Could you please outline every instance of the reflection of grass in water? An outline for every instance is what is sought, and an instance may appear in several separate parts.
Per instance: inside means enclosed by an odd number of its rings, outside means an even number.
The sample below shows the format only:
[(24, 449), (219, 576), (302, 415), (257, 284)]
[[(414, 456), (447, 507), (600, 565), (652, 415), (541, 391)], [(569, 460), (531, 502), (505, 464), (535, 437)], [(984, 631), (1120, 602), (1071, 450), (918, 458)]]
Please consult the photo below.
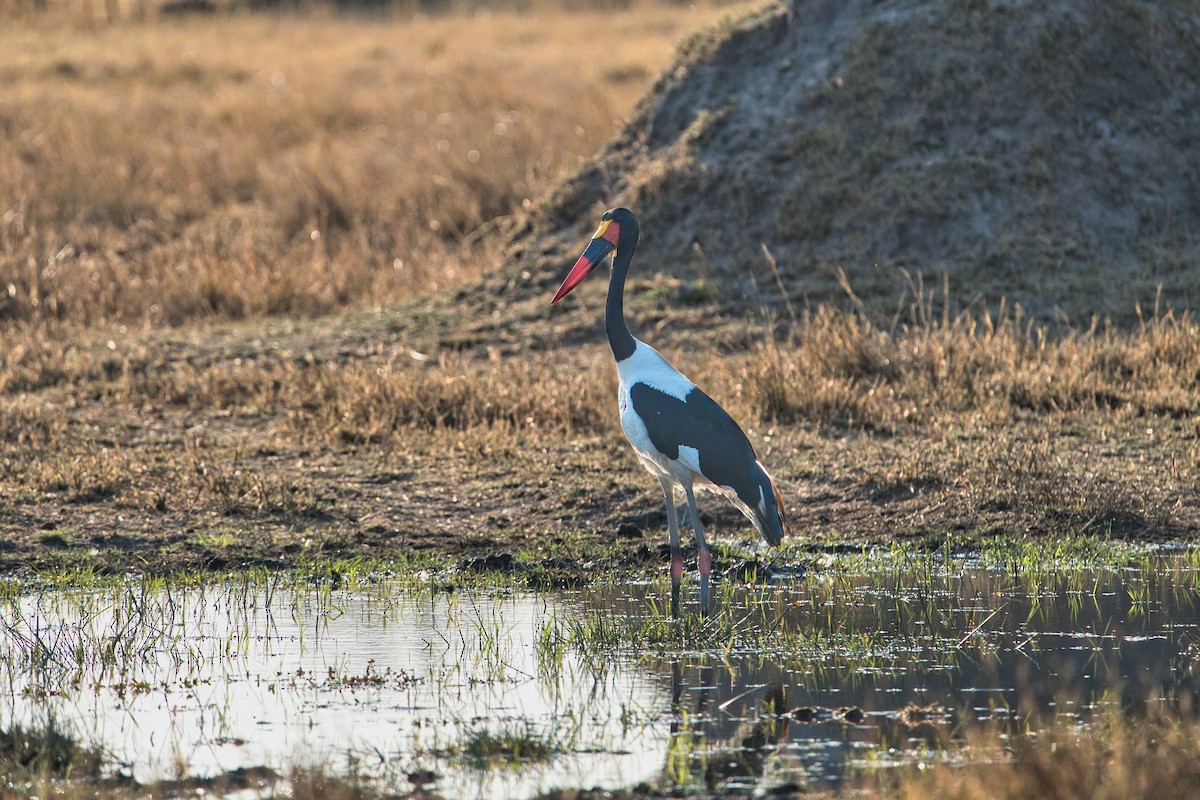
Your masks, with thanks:
[(462, 746), (462, 755), (475, 765), (481, 767), (490, 767), (548, 760), (561, 751), (559, 746), (548, 738), (526, 727), (495, 732), (484, 729), (478, 729), (469, 733)]
[(82, 777), (97, 777), (105, 758), (101, 750), (85, 746), (58, 727), (54, 720), (50, 719), (40, 726), (28, 727), (16, 724), (0, 732), (0, 771), (5, 777), (8, 786), (71, 776)]
[[(1044, 731), (1002, 740), (991, 734), (968, 730), (961, 756), (941, 759), (932, 753), (921, 759), (921, 767), (876, 769), (866, 762), (850, 772), (849, 783), (836, 792), (809, 792), (806, 796), (828, 798), (851, 795), (869, 800), (925, 800), (931, 796), (951, 800), (1046, 800), (1050, 798), (1112, 800), (1191, 797), (1200, 781), (1200, 724), (1162, 718), (1134, 721), (1114, 712), (1099, 724), (1083, 729), (1064, 723)], [(0, 733), (0, 763), (10, 786), (70, 800), (95, 797), (101, 757), (61, 732), (14, 727)], [(550, 738), (518, 726), (506, 731), (469, 730), (448, 756), (461, 757), (482, 770), (546, 762), (564, 751)], [(351, 766), (340, 768), (329, 762), (290, 772), (291, 796), (297, 800), (381, 797), (380, 791)], [(707, 760), (694, 735), (686, 731), (673, 738), (667, 754), (665, 777), (679, 786), (694, 785)], [(144, 796), (146, 787), (106, 785), (104, 795), (115, 800)], [(642, 787), (627, 795), (632, 798), (660, 796), (653, 789)], [(24, 764), (14, 753), (33, 753), (33, 758)]]
[[(863, 625), (853, 617), (839, 618), (832, 615), (813, 624), (788, 603), (779, 601), (740, 602), (732, 596), (736, 588), (728, 584), (722, 588), (723, 599), (715, 613), (706, 617), (686, 613), (675, 620), (652, 598), (646, 601), (645, 613), (615, 613), (608, 607), (553, 618), (544, 624), (535, 643), (535, 653), (546, 674), (570, 652), (578, 654), (586, 663), (605, 663), (615, 658), (667, 660), (700, 655), (718, 660), (750, 654), (771, 659), (817, 679), (850, 680), (863, 670), (883, 670), (895, 667), (901, 642), (878, 626)], [(958, 652), (949, 639), (923, 643), (929, 654), (952, 666)]]
[[(319, 640), (326, 624), (351, 610), (388, 624), (400, 624), (417, 607), (421, 593), (407, 591), (411, 580), (356, 574), (351, 564), (314, 581), (295, 574), (250, 570), (215, 581), (151, 577), (113, 582), (106, 576), (78, 575), (78, 588), (45, 585), (38, 591), (19, 592), (15, 587), (0, 598), (0, 672), (21, 677), (26, 695), (44, 698), (75, 692), (94, 684), (122, 693), (143, 693), (169, 679), (191, 684), (227, 672), (228, 662), (270, 642), (278, 619), (295, 624), (302, 648), (309, 636)], [(452, 651), (459, 657), (450, 667), (477, 682), (504, 681), (512, 667), (511, 630), (504, 618), (505, 600), (492, 592), (478, 595), (459, 591), (440, 596), (448, 639), (430, 642), (430, 649)], [(330, 667), (325, 688), (395, 687), (417, 680), (403, 670), (379, 669), (371, 661), (363, 674), (354, 673), (347, 664)], [(312, 684), (322, 676), (292, 673), (287, 681), (272, 681), (272, 685)], [(194, 622), (210, 617), (219, 623), (220, 635), (203, 635)], [(186, 654), (174, 667), (161, 659), (164, 653)]]
[(705, 744), (697, 735), (693, 726), (689, 725), (687, 712), (681, 714), (680, 730), (671, 735), (668, 747), (665, 769), (665, 775), (675, 787), (684, 787), (696, 783), (699, 776), (704, 774), (709, 752)]
[(518, 720), (493, 728), (482, 725), (465, 726), (459, 739), (447, 744), (430, 746), (427, 752), (438, 757), (458, 760), (475, 769), (486, 770), (501, 768), (514, 768), (547, 761), (570, 750), (567, 734), (557, 731), (544, 732), (536, 728), (527, 720)]
[[(900, 545), (887, 550), (822, 552), (800, 542), (771, 552), (774, 561), (764, 563), (757, 552), (722, 545), (717, 563), (729, 572), (716, 585), (717, 612), (706, 618), (686, 610), (679, 620), (670, 619), (662, 602), (668, 591), (659, 564), (647, 565), (655, 580), (636, 609), (617, 611), (624, 582), (601, 566), (588, 571), (585, 581), (613, 581), (613, 589), (597, 586), (589, 610), (549, 620), (539, 635), (536, 653), (542, 675), (551, 675), (569, 651), (601, 663), (611, 655), (664, 656), (689, 650), (721, 655), (752, 652), (813, 668), (826, 677), (849, 676), (857, 668), (888, 668), (900, 650), (918, 648), (951, 667), (962, 648), (981, 648), (1006, 619), (1007, 611), (987, 619), (1007, 598), (1031, 598), (1030, 625), (1055, 606), (1048, 599), (1066, 596), (1068, 618), (1056, 617), (1053, 624), (1064, 625), (1095, 604), (1104, 586), (1127, 596), (1131, 616), (1150, 616), (1167, 599), (1180, 608), (1194, 607), (1200, 582), (1200, 550), (1175, 555), (1090, 537), (1072, 537), (1060, 542), (1002, 540), (979, 551), (957, 551), (949, 544), (933, 551)], [(57, 680), (70, 682), (134, 668), (155, 651), (179, 646), (179, 628), (166, 624), (189, 604), (218, 602), (228, 609), (261, 610), (233, 623), (222, 651), (232, 653), (249, 647), (250, 628), (283, 609), (306, 619), (336, 618), (352, 595), (387, 618), (403, 613), (398, 597), (429, 592), (444, 596), (460, 627), (477, 633), (479, 659), (503, 667), (507, 626), (491, 600), (464, 609), (461, 590), (519, 589), (537, 565), (531, 553), (511, 558), (508, 570), (459, 570), (445, 558), (418, 556), (386, 562), (374, 559), (327, 559), (290, 571), (251, 568), (223, 574), (208, 573), (131, 579), (84, 567), (39, 576), (41, 592), (30, 592), (28, 582), (0, 581), (0, 665), (49, 670)], [(52, 616), (66, 614), (92, 620), (93, 625), (34, 636), (20, 626), (19, 604), (34, 595), (36, 610)], [(100, 610), (111, 615), (111, 623), (96, 624)], [(900, 638), (882, 633), (885, 627), (900, 631)], [(770, 579), (782, 569), (784, 580)]]
[[(991, 661), (1015, 630), (1072, 630), (1082, 618), (1098, 615), (1101, 602), (1148, 624), (1168, 605), (1183, 611), (1194, 610), (1200, 574), (1193, 554), (1182, 556), (1080, 536), (1060, 543), (1043, 541), (1005, 542), (980, 552), (955, 551), (949, 546), (929, 552), (900, 546), (889, 551), (819, 553), (796, 546), (784, 547), (772, 565), (748, 560), (717, 582), (714, 614), (702, 618), (686, 602), (680, 618), (672, 618), (662, 604), (668, 588), (660, 575), (650, 587), (599, 587), (582, 611), (549, 619), (535, 641), (538, 659), (552, 666), (570, 652), (597, 664), (616, 657), (676, 660), (697, 656), (716, 660), (753, 653), (820, 682), (854, 683), (867, 673), (911, 668), (912, 654), (919, 654), (921, 669), (954, 668), (962, 658)], [(807, 564), (798, 577), (769, 581), (779, 564)], [(738, 564), (733, 547), (721, 551), (720, 562)], [(1022, 646), (1032, 652), (1038, 645), (1031, 635)]]
[[(535, 642), (538, 676), (546, 681), (567, 669), (604, 670), (628, 657), (669, 660), (742, 658), (751, 653), (795, 670), (799, 680), (849, 687), (863, 670), (903, 668), (906, 651), (919, 648), (930, 664), (952, 666), (963, 653), (976, 658), (1008, 610), (989, 620), (990, 613), (1018, 595), (1069, 598), (1071, 614), (1051, 618), (1053, 602), (1033, 606), (1032, 625), (1066, 625), (1107, 586), (1124, 592), (1134, 612), (1161, 614), (1165, 600), (1184, 608), (1197, 582), (1197, 555), (1170, 556), (1096, 540), (1072, 540), (1063, 545), (1046, 542), (999, 545), (979, 553), (899, 548), (887, 552), (823, 553), (793, 545), (783, 550), (776, 564), (808, 564), (807, 577), (770, 583), (766, 566), (720, 580), (717, 612), (706, 618), (691, 612), (672, 620), (661, 603), (668, 593), (660, 575), (639, 602), (629, 601), (629, 586), (597, 587), (588, 612), (553, 617), (541, 627)], [(94, 614), (99, 608), (116, 609), (113, 624), (48, 637), (43, 627), (40, 641), (12, 639), (10, 608), (18, 593), (5, 595), (0, 636), (0, 667), (31, 669), (31, 655), (46, 673), (42, 685), (64, 685), (57, 678), (82, 668), (85, 678), (138, 664), (156, 650), (175, 647), (181, 634), (169, 621), (186, 606), (194, 613), (199, 603), (215, 603), (243, 617), (215, 652), (217, 658), (253, 645), (243, 635), (269, 618), (262, 609), (271, 605), (312, 622), (341, 614), (352, 594), (367, 598), (370, 614), (402, 620), (410, 586), (443, 597), (449, 626), (476, 636), (461, 662), (471, 675), (505, 679), (512, 622), (505, 619), (505, 594), (440, 593), (436, 589), (449, 573), (388, 573), (370, 570), (371, 562), (345, 561), (305, 574), (247, 570), (217, 583), (200, 578), (112, 580), (103, 574), (76, 576), (89, 590), (47, 592), (43, 611), (58, 603)], [(474, 720), (459, 722), (457, 738), (423, 752), (483, 770), (533, 765), (575, 750), (582, 732), (553, 727), (547, 732), (528, 721), (489, 721), (486, 728)], [(707, 753), (703, 740), (673, 736), (666, 762), (669, 777), (695, 775), (696, 760)], [(1069, 720), (1044, 721), (1060, 734), (1018, 734), (1030, 747), (1095, 748), (1095, 741), (1067, 741)], [(369, 668), (363, 674), (330, 671), (327, 685), (354, 688), (394, 682), (392, 675)], [(974, 744), (946, 758), (990, 759), (996, 752)], [(631, 706), (621, 711), (635, 721), (654, 718)], [(512, 576), (490, 571), (484, 581), (512, 580)], [(900, 797), (919, 795), (903, 782)]]

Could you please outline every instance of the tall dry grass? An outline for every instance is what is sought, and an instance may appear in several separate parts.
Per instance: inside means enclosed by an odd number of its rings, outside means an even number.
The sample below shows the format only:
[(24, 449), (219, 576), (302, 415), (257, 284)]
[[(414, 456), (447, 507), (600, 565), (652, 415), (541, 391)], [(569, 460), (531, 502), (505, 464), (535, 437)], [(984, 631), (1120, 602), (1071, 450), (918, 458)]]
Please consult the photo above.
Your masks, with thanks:
[[(677, 351), (669, 342), (659, 342), (672, 361), (747, 425), (796, 424), (835, 431), (854, 430), (890, 435), (955, 427), (1004, 425), (1022, 417), (1102, 414), (1114, 419), (1163, 419), (1187, 427), (1200, 421), (1200, 325), (1191, 314), (1162, 314), (1133, 331), (1097, 329), (1050, 337), (1045, 330), (1022, 324), (1019, 313), (935, 318), (915, 313), (910, 322), (885, 329), (872, 323), (867, 313), (820, 308), (799, 318), (782, 339), (763, 329), (761, 344), (739, 353)], [(576, 349), (565, 362), (560, 354), (528, 353), (519, 358), (446, 352), (427, 360), (411, 358), (406, 348), (381, 345), (355, 356), (302, 357), (303, 351), (258, 348), (246, 359), (237, 340), (205, 344), (139, 339), (55, 342), (24, 335), (0, 355), (0, 395), (14, 396), (56, 388), (136, 406), (171, 406), (285, 416), (307, 431), (324, 431), (346, 440), (379, 442), (414, 429), (539, 429), (565, 435), (617, 431), (609, 409), (616, 392), (610, 352), (602, 344)], [(28, 407), (19, 415), (30, 420), (37, 415)], [(388, 334), (363, 331), (367, 340)]]
[[(754, 415), (781, 422), (805, 421), (895, 434), (906, 426), (935, 424), (944, 417), (971, 413), (991, 424), (1004, 423), (1025, 412), (1071, 413), (1101, 411), (1126, 416), (1186, 418), (1200, 413), (1200, 324), (1190, 313), (1155, 310), (1132, 332), (1095, 324), (1087, 330), (1069, 330), (1054, 334), (1025, 320), (1019, 308), (1003, 308), (997, 313), (934, 314), (933, 296), (914, 285), (914, 303), (888, 327), (880, 327), (865, 310), (842, 312), (821, 306), (788, 326), (785, 343), (774, 338), (765, 340), (750, 368), (739, 373)], [(946, 287), (937, 306), (948, 310), (954, 303)]]
[(537, 14), (504, 12), (407, 19), (301, 15), (240, 15), (131, 23), (68, 32), (33, 21), (6, 21), (0, 32), (0, 326), (15, 321), (173, 325), (204, 318), (240, 318), (263, 314), (316, 314), (348, 306), (379, 303), (450, 285), (494, 265), (496, 253), (471, 245), (497, 220), (531, 202), (600, 146), (672, 53), (672, 40), (724, 13), (716, 4), (682, 8), (646, 2), (612, 13), (540, 7)]
[[(1019, 738), (1009, 750), (1011, 755), (967, 768), (942, 765), (902, 780), (892, 789), (866, 794), (868, 798), (886, 797), (901, 800), (914, 800), (935, 797), (950, 800), (1151, 800), (1155, 798), (1181, 798), (1193, 796), (1200, 785), (1200, 734), (1194, 721), (1179, 722), (1166, 719), (1143, 721), (1114, 717), (1101, 726), (1073, 731), (1064, 724), (1047, 733)], [(1005, 750), (993, 743), (998, 756)]]

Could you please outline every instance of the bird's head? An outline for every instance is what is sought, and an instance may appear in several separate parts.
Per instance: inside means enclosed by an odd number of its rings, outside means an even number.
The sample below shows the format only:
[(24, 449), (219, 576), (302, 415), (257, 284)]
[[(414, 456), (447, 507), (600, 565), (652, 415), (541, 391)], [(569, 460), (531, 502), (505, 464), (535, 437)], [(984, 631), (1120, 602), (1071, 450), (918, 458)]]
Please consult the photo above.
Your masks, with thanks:
[(555, 303), (579, 285), (595, 267), (614, 251), (629, 252), (636, 246), (639, 234), (638, 221), (632, 212), (624, 208), (615, 208), (604, 213), (599, 227), (585, 250), (567, 275), (551, 302)]

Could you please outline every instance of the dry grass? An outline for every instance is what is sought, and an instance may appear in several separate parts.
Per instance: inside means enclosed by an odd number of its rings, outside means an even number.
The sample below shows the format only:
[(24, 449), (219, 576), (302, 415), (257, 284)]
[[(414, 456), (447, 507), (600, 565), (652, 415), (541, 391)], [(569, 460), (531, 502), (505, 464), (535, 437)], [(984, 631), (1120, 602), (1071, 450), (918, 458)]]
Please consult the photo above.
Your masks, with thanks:
[[(1101, 413), (1116, 419), (1160, 419), (1185, 423), (1200, 412), (1200, 324), (1188, 313), (1155, 315), (1136, 330), (1094, 329), (1056, 337), (1022, 322), (1019, 311), (999, 317), (931, 316), (926, 301), (913, 304), (909, 319), (882, 330), (865, 313), (836, 311), (823, 307), (803, 315), (778, 338), (763, 330), (758, 345), (740, 354), (673, 352), (669, 339), (662, 346), (680, 366), (741, 419), (784, 425), (799, 424), (832, 431), (857, 430), (891, 436), (914, 430), (947, 430), (968, 419), (976, 426), (1001, 426), (1027, 416)], [(323, 433), (347, 442), (381, 442), (411, 429), (462, 430), (484, 427), (574, 435), (615, 432), (615, 419), (603, 412), (616, 392), (608, 351), (600, 344), (562, 354), (505, 356), (494, 350), (429, 356), (386, 344), (389, 336), (407, 337), (407, 332), (389, 333), (385, 317), (374, 317), (360, 333), (344, 327), (326, 340), (295, 338), (304, 349), (244, 342), (236, 327), (215, 341), (150, 338), (45, 340), (30, 332), (12, 335), (10, 349), (0, 353), (0, 392), (14, 399), (0, 427), (0, 441), (43, 444), (63, 429), (62, 409), (36, 400), (30, 393), (57, 388), (93, 394), (104, 402), (286, 418), (293, 429)]]
[[(488, 350), (416, 354), (382, 313), (331, 321), (325, 334), (309, 323), (280, 338), (258, 327), (58, 345), (23, 339), (0, 362), (0, 523), (13, 543), (14, 566), (39, 562), (31, 531), (48, 526), (94, 537), (131, 531), (165, 547), (186, 531), (217, 531), (184, 557), (162, 549), (163, 567), (238, 547), (248, 557), (280, 557), (292, 543), (333, 537), (335, 548), (383, 554), (421, 542), (454, 552), (504, 549), (525, 542), (607, 540), (618, 526), (660, 508), (652, 486), (627, 449), (616, 422), (612, 360), (604, 345), (513, 355)], [(917, 308), (908, 322), (883, 331), (853, 312), (818, 311), (801, 317), (785, 336), (733, 355), (663, 346), (668, 355), (739, 419), (783, 487), (798, 534), (809, 539), (888, 541), (907, 536), (969, 544), (997, 534), (1177, 539), (1200, 529), (1200, 328), (1189, 315), (1163, 315), (1133, 332), (1093, 331), (1054, 340), (1011, 317), (992, 321), (928, 316)], [(101, 549), (99, 559), (128, 568), (121, 550)], [(282, 526), (279, 536), (259, 529), (264, 522)], [(736, 517), (718, 526), (740, 531)]]
[[(1200, 780), (1200, 732), (1194, 722), (1160, 721), (1133, 721), (1115, 718), (1104, 725), (1081, 732), (1062, 728), (1034, 736), (1019, 737), (1010, 757), (968, 768), (940, 766), (900, 781), (896, 787), (866, 796), (895, 798), (901, 800), (935, 797), (951, 800), (1034, 800), (1042, 798), (1060, 800), (1126, 800), (1191, 796)], [(996, 752), (1004, 751), (993, 743)]]
[[(991, 424), (1001, 424), (1026, 411), (1055, 413), (1106, 410), (1122, 415), (1186, 418), (1200, 410), (1200, 326), (1190, 313), (1155, 315), (1133, 331), (1094, 328), (1051, 337), (1045, 330), (1023, 322), (1019, 309), (992, 317), (989, 313), (934, 316), (929, 296), (918, 289), (907, 320), (884, 330), (871, 323), (867, 314), (834, 312), (822, 306), (791, 329), (791, 348), (771, 341), (762, 347), (756, 370), (746, 376), (758, 415), (783, 422), (800, 420), (893, 433), (910, 424), (929, 424), (948, 414), (974, 413)], [(952, 301), (947, 292), (938, 305), (948, 309)]]
[(178, 325), (190, 320), (313, 313), (383, 302), (452, 285), (495, 265), (496, 253), (470, 245), (499, 220), (530, 202), (599, 147), (671, 54), (673, 40), (724, 13), (716, 4), (682, 9), (645, 2), (616, 14), (541, 7), (536, 15), (507, 12), (401, 20), (314, 16), (226, 16), (125, 24), (64, 34), (35, 20), (0, 24), (0, 77), (6, 89), (0, 116), (0, 326), (14, 321)]
[[(1155, 316), (1133, 332), (1094, 329), (1051, 339), (1042, 329), (1022, 324), (1019, 312), (999, 317), (933, 316), (928, 296), (913, 304), (908, 322), (883, 331), (870, 323), (865, 313), (836, 313), (822, 308), (791, 329), (791, 347), (768, 341), (751, 367), (741, 372), (756, 417), (777, 423), (814, 425), (832, 431), (855, 429), (890, 438), (930, 437), (926, 443), (881, 466), (867, 482), (871, 499), (882, 504), (907, 498), (919, 501), (918, 517), (938, 529), (1055, 535), (1067, 532), (1106, 536), (1159, 535), (1193, 529), (1195, 522), (1177, 516), (1180, 495), (1200, 486), (1200, 451), (1193, 445), (1180, 451), (1166, 442), (1179, 435), (1186, 441), (1200, 434), (1200, 327), (1190, 314)], [(1136, 463), (1113, 473), (1101, 466), (1112, 451), (1144, 449), (1160, 464)], [(1144, 443), (1129, 443), (1130, 431), (1140, 430)], [(952, 299), (944, 295), (939, 306), (949, 308)], [(1164, 485), (1159, 469), (1172, 476)]]

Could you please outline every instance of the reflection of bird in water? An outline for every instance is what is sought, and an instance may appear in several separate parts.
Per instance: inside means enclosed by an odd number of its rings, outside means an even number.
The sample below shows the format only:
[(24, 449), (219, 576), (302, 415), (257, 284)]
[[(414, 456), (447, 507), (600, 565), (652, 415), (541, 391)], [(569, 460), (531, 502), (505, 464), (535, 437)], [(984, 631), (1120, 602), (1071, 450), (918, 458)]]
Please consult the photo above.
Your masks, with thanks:
[[(724, 704), (713, 709), (708, 708), (716, 691), (713, 666), (697, 666), (698, 682), (694, 687), (696, 702), (691, 708), (685, 707), (684, 692), (688, 687), (684, 680), (683, 667), (676, 662), (672, 667), (672, 744), (679, 743), (668, 756), (667, 773), (678, 786), (694, 777), (701, 777), (707, 789), (748, 788), (760, 785), (769, 777), (770, 763), (780, 743), (786, 741), (789, 727), (785, 688), (777, 683), (769, 685), (758, 703), (732, 711), (727, 719), (737, 719), (736, 726), (727, 737), (720, 735), (721, 718), (729, 708)], [(693, 775), (693, 767), (702, 767), (702, 775)], [(783, 788), (786, 796), (786, 785), (772, 788), (772, 794)], [(698, 748), (702, 748), (700, 759), (693, 757)], [(790, 784), (799, 793), (801, 786)]]
[(614, 253), (606, 306), (606, 332), (617, 363), (621, 425), (643, 466), (660, 480), (666, 503), (671, 548), (672, 614), (677, 616), (682, 564), (673, 493), (677, 487), (685, 493), (696, 537), (701, 613), (709, 611), (710, 552), (698, 514), (693, 489), (707, 489), (721, 494), (743, 512), (770, 545), (779, 544), (787, 528), (780, 493), (756, 456), (747, 437), (726, 411), (676, 369), (660, 353), (632, 336), (623, 315), (624, 282), (639, 238), (639, 224), (633, 212), (620, 207), (606, 212), (595, 235), (552, 299), (555, 303), (575, 288), (610, 253)]
[[(767, 688), (767, 693), (759, 704), (755, 718), (741, 722), (738, 738), (741, 748), (720, 759), (710, 759), (706, 783), (711, 788), (717, 788), (732, 780), (751, 778), (757, 784), (768, 778), (768, 767), (780, 743), (786, 741), (789, 725), (788, 717), (778, 713), (786, 708), (785, 691), (783, 685), (775, 684)], [(779, 787), (775, 787), (771, 793), (775, 794)], [(747, 714), (754, 714), (749, 709)]]

